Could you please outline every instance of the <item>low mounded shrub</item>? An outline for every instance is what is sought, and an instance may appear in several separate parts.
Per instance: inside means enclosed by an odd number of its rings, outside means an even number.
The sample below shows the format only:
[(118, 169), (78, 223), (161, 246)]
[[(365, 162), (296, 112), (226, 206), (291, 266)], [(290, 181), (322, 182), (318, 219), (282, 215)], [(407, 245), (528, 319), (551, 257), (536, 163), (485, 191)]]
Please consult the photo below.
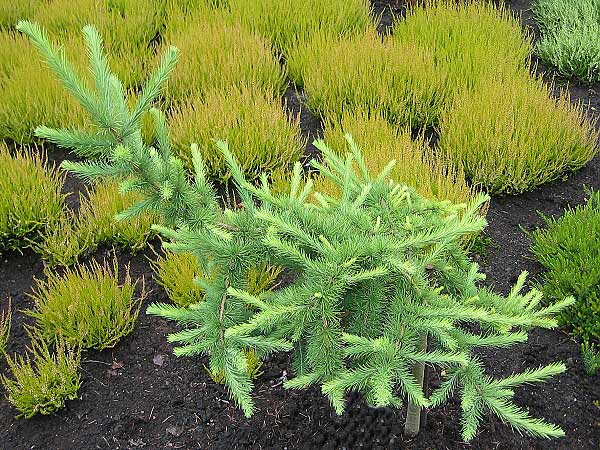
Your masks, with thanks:
[(297, 84), (303, 85), (307, 96), (306, 104), (314, 112), (330, 120), (340, 120), (343, 115), (350, 115), (362, 110), (381, 115), (394, 124), (416, 128), (429, 126), (436, 122), (445, 101), (446, 74), (435, 67), (433, 53), (411, 44), (400, 44), (388, 39), (384, 40), (373, 31), (342, 39), (332, 38), (323, 34), (317, 35), (305, 45), (296, 47), (290, 52), (288, 63), (290, 75)]
[(190, 151), (190, 144), (197, 143), (206, 165), (205, 169), (210, 178), (226, 182), (231, 177), (222, 155), (214, 151), (214, 143), (218, 138), (228, 141), (245, 174), (250, 178), (255, 179), (263, 172), (269, 173), (280, 168), (289, 168), (302, 156), (305, 146), (305, 142), (300, 133), (299, 118), (289, 119), (281, 106), (281, 100), (265, 94), (259, 90), (249, 88), (219, 90), (207, 92), (204, 100), (195, 99), (175, 110), (170, 119), (170, 137), (176, 152), (187, 165), (191, 166), (192, 155)]
[(9, 297), (6, 309), (1, 312), (0, 317), (0, 356), (3, 356), (5, 354), (10, 336), (11, 327), (12, 319), (12, 303)]
[[(171, 47), (144, 89), (143, 101), (132, 108), (121, 123), (107, 123), (104, 132), (115, 125), (114, 134), (127, 138), (127, 146), (107, 144), (104, 149), (110, 162), (102, 166), (92, 162), (64, 164), (65, 168), (84, 178), (121, 178), (124, 190), (136, 189), (145, 198), (121, 216), (128, 216), (148, 209), (160, 212), (167, 227), (159, 227), (172, 251), (192, 251), (205, 271), (215, 270), (215, 276), (205, 282), (205, 300), (188, 309), (166, 304), (154, 304), (147, 312), (177, 321), (184, 329), (169, 336), (180, 356), (208, 355), (210, 373), (221, 375), (229, 391), (248, 417), (254, 412), (248, 354), (255, 353), (261, 358), (272, 352), (293, 351), (293, 376), (284, 383), (287, 388), (299, 389), (318, 384), (338, 413), (344, 412), (346, 393), (360, 390), (370, 405), (399, 407), (406, 399), (408, 406), (405, 433), (412, 437), (418, 432), (422, 407), (441, 405), (458, 390), (462, 412), (462, 438), (473, 439), (485, 413), (492, 413), (519, 431), (546, 438), (565, 435), (559, 427), (531, 417), (513, 402), (516, 386), (543, 381), (566, 370), (564, 364), (558, 363), (497, 379), (487, 375), (477, 349), (488, 347), (506, 347), (527, 341), (526, 329), (557, 326), (553, 315), (574, 302), (571, 297), (546, 307), (540, 305), (542, 295), (534, 290), (524, 294), (525, 274), (521, 275), (507, 298), (477, 285), (484, 278), (461, 245), (461, 239), (481, 231), (486, 223), (477, 210), (488, 198), (482, 195), (468, 206), (426, 199), (407, 186), (388, 181), (390, 165), (378, 175), (371, 174), (357, 145), (349, 138), (350, 153), (343, 159), (321, 141), (316, 142), (324, 161), (311, 163), (322, 175), (338, 185), (341, 195), (327, 199), (315, 192), (319, 205), (305, 202), (312, 192), (312, 182), (302, 183), (302, 165), (296, 162), (288, 193), (272, 195), (266, 174), (259, 187), (249, 182), (224, 141), (217, 144), (236, 184), (241, 203), (237, 209), (221, 209), (205, 175), (203, 157), (193, 148), (194, 178), (189, 180), (183, 164), (169, 151), (166, 121), (160, 112), (152, 110), (158, 133), (159, 149), (148, 148), (141, 138), (139, 118), (156, 98), (177, 61), (178, 51)], [(247, 269), (261, 264), (276, 265), (292, 275), (286, 285), (260, 296), (248, 291)], [(36, 43), (64, 83), (67, 79), (64, 65), (39, 28), (26, 21), (17, 26)], [(445, 369), (441, 385), (427, 398), (423, 390), (424, 363)], [(98, 83), (96, 94), (106, 109), (114, 102), (125, 106), (126, 100), (115, 95), (114, 85)], [(87, 28), (89, 55), (102, 58), (102, 44), (93, 29)], [(86, 89), (84, 99), (94, 92)]]
[(576, 300), (575, 305), (558, 315), (559, 322), (585, 341), (600, 339), (600, 265), (596, 263), (600, 258), (600, 193), (596, 192), (592, 194), (587, 204), (568, 210), (559, 218), (546, 218), (546, 228), (536, 230), (532, 234), (533, 245), (532, 250), (536, 258), (547, 270), (542, 276), (542, 288), (548, 303), (566, 295), (573, 295)]
[(313, 35), (320, 32), (333, 36), (348, 36), (361, 33), (372, 27), (372, 18), (370, 14), (370, 2), (366, 0), (288, 0), (284, 1), (276, 0), (228, 0), (230, 10), (234, 19), (256, 33), (269, 40), (275, 49), (286, 55), (291, 47), (303, 44)]
[[(214, 275), (207, 275), (201, 268), (194, 254), (190, 252), (176, 253), (168, 250), (164, 255), (159, 255), (155, 261), (151, 261), (151, 265), (156, 277), (157, 282), (165, 289), (170, 300), (178, 306), (186, 308), (203, 300), (205, 292), (202, 287)], [(273, 267), (250, 268), (247, 274), (248, 290), (257, 295), (273, 288), (277, 277), (280, 273), (280, 269)]]
[(132, 331), (145, 293), (143, 283), (140, 296), (136, 298), (134, 293), (138, 282), (132, 282), (127, 268), (123, 282), (119, 281), (118, 267), (116, 259), (111, 267), (105, 262), (102, 266), (94, 262), (89, 265), (65, 269), (64, 274), (49, 272), (46, 280), (38, 280), (37, 285), (31, 296), (34, 301), (34, 308), (27, 313), (34, 318), (42, 336), (48, 340), (56, 339), (63, 340), (70, 345), (79, 346), (84, 349), (93, 348), (99, 350), (112, 347), (121, 339)]
[(448, 89), (452, 94), (465, 89), (476, 89), (480, 81), (491, 77), (499, 81), (529, 74), (529, 58), (532, 51), (531, 38), (524, 33), (518, 19), (505, 7), (486, 1), (427, 0), (424, 7), (413, 7), (408, 9), (405, 20), (398, 20), (393, 29), (393, 40), (406, 45), (418, 45), (428, 50), (433, 54), (436, 68), (448, 74)]
[(443, 114), (440, 121), (438, 147), (440, 155), (457, 164), (462, 164), (465, 172), (476, 188), (482, 188), (493, 194), (512, 194), (524, 192), (544, 183), (558, 178), (565, 173), (579, 169), (592, 159), (597, 152), (598, 133), (580, 105), (572, 105), (566, 94), (557, 99), (552, 98), (548, 88), (538, 79), (516, 78), (511, 81), (498, 82), (492, 79), (482, 82), (476, 91), (465, 90), (455, 98), (454, 105)]
[(285, 82), (284, 74), (278, 61), (273, 54), (267, 41), (228, 19), (224, 13), (202, 13), (200, 17), (192, 16), (175, 17), (168, 25), (164, 43), (177, 45), (181, 52), (180, 70), (169, 81), (164, 92), (169, 105), (181, 103), (190, 98), (201, 97), (207, 90), (224, 89), (231, 86), (241, 88), (245, 86), (259, 87), (267, 94), (277, 97), (283, 93)]
[(24, 151), (16, 150), (12, 156), (6, 144), (0, 143), (0, 251), (15, 250), (34, 246), (42, 240), (44, 234), (57, 224), (62, 213), (65, 197), (61, 192), (64, 180), (64, 176), (55, 171), (53, 167), (47, 165), (45, 157), (38, 149), (29, 148)]
[[(340, 125), (330, 121), (325, 125), (324, 140), (334, 149), (343, 149), (345, 145), (345, 135), (350, 134), (358, 145), (364, 150), (367, 167), (374, 173), (380, 173), (391, 160), (395, 159), (396, 163), (388, 176), (395, 181), (415, 188), (418, 193), (428, 198), (446, 199), (456, 203), (463, 203), (474, 199), (476, 195), (465, 182), (464, 175), (460, 169), (455, 169), (446, 161), (436, 157), (422, 137), (413, 140), (409, 129), (399, 129), (391, 125), (378, 114), (358, 113), (354, 115), (344, 115)], [(318, 190), (324, 187), (318, 185)]]
[(2, 2), (2, 7), (0, 10), (0, 30), (14, 29), (18, 21), (32, 17), (35, 10), (41, 6), (44, 0), (21, 0), (17, 1), (6, 1)]
[(600, 80), (600, 0), (536, 0), (533, 4), (534, 17), (541, 31), (542, 35), (537, 45), (537, 54), (548, 64), (555, 67), (560, 74), (566, 77), (592, 82)]
[(144, 248), (149, 239), (156, 235), (151, 229), (151, 225), (158, 222), (158, 218), (150, 214), (145, 214), (126, 220), (117, 220), (115, 216), (135, 203), (140, 197), (135, 193), (120, 193), (117, 183), (104, 183), (95, 185), (92, 189), (88, 189), (86, 195), (80, 194), (80, 207), (77, 214), (66, 212), (56, 226), (47, 232), (43, 242), (40, 247), (40, 252), (50, 266), (68, 266), (76, 262), (83, 253), (92, 251), (102, 244), (110, 244), (125, 248), (129, 251), (134, 253)]
[(42, 7), (38, 8), (31, 19), (43, 24), (54, 35), (61, 35), (65, 37), (78, 36), (85, 25), (92, 23), (96, 24), (102, 32), (107, 48), (111, 49), (110, 64), (126, 87), (134, 87), (146, 78), (148, 69), (154, 58), (155, 41), (163, 26), (164, 1), (147, 0), (53, 0), (44, 3)]
[(585, 371), (587, 375), (592, 376), (596, 374), (600, 369), (600, 350), (594, 345), (588, 342), (584, 342), (581, 346), (582, 360)]
[[(68, 124), (75, 123), (80, 127), (84, 125), (84, 113), (77, 103), (64, 91), (56, 81), (48, 77), (49, 70), (37, 59), (34, 47), (21, 36), (10, 32), (1, 32), (0, 37), (0, 139), (9, 139), (18, 143), (31, 143), (34, 139), (33, 131), (36, 126), (43, 124), (52, 127), (60, 127)], [(72, 41), (64, 45), (68, 50), (69, 55), (75, 55), (75, 60), (79, 60), (86, 54), (80, 44)]]
[(6, 357), (12, 378), (2, 375), (0, 379), (6, 392), (7, 399), (19, 412), (18, 417), (31, 418), (37, 414), (49, 415), (64, 407), (66, 401), (76, 399), (81, 382), (78, 370), (81, 356), (81, 351), (68, 346), (63, 343), (58, 343), (54, 351), (50, 349), (49, 344), (34, 334), (32, 338), (32, 343), (25, 356), (19, 355)]
[(176, 253), (168, 251), (163, 255), (159, 255), (155, 261), (151, 261), (151, 265), (154, 272), (157, 283), (164, 288), (170, 300), (178, 306), (185, 307), (198, 303), (203, 300), (204, 292), (195, 280), (206, 276), (202, 271), (193, 253), (187, 252)]

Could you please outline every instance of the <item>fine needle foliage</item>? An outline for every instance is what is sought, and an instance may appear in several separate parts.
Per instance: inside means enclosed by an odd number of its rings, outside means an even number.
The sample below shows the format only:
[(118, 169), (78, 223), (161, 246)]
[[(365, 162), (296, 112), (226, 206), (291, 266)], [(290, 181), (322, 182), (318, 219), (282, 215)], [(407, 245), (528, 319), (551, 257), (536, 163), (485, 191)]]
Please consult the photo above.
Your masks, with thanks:
[(12, 319), (12, 302), (9, 297), (9, 300), (6, 309), (2, 311), (2, 313), (0, 316), (0, 356), (4, 355), (6, 351), (10, 335)]
[(45, 234), (57, 224), (61, 216), (64, 203), (64, 196), (61, 192), (64, 180), (64, 176), (55, 171), (53, 167), (46, 164), (45, 154), (40, 149), (30, 148), (11, 152), (6, 144), (0, 142), (0, 252), (8, 250), (19, 250), (26, 247), (35, 247)]
[(81, 351), (71, 347), (62, 342), (58, 342), (53, 352), (48, 343), (33, 332), (31, 344), (26, 355), (6, 356), (7, 361), (12, 377), (2, 375), (0, 379), (5, 389), (8, 401), (19, 411), (18, 417), (31, 418), (37, 414), (48, 415), (64, 407), (66, 401), (76, 399), (81, 382), (78, 370), (80, 365)]
[(440, 121), (438, 146), (440, 154), (456, 164), (462, 164), (465, 172), (475, 187), (484, 189), (491, 194), (518, 194), (580, 168), (592, 159), (597, 152), (598, 132), (580, 104), (572, 104), (566, 93), (555, 99), (541, 79), (526, 77), (517, 77), (500, 83), (490, 78), (480, 82), (478, 89), (471, 91), (466, 89), (456, 96), (453, 106), (443, 113)]
[(591, 376), (595, 375), (600, 369), (600, 350), (593, 344), (588, 342), (584, 342), (581, 346), (581, 350), (582, 358), (584, 369), (587, 374)]
[(532, 251), (536, 258), (547, 270), (542, 276), (542, 289), (547, 299), (551, 301), (570, 294), (576, 298), (576, 304), (559, 315), (559, 323), (584, 341), (600, 339), (600, 267), (596, 262), (600, 259), (600, 192), (593, 192), (586, 204), (568, 210), (559, 218), (545, 217), (546, 227), (535, 230), (532, 234)]
[[(438, 406), (457, 391), (462, 405), (462, 434), (465, 441), (473, 438), (486, 413), (493, 413), (518, 431), (542, 437), (556, 437), (565, 434), (558, 426), (533, 418), (513, 403), (514, 388), (526, 383), (543, 381), (566, 370), (564, 364), (556, 363), (498, 379), (489, 376), (474, 350), (484, 347), (505, 347), (527, 340), (526, 328), (557, 326), (552, 316), (574, 301), (569, 298), (543, 308), (539, 291), (524, 292), (524, 273), (506, 298), (476, 285), (484, 276), (468, 258), (459, 240), (482, 230), (486, 223), (477, 210), (488, 198), (482, 195), (468, 207), (422, 197), (409, 187), (387, 180), (394, 163), (372, 176), (358, 147), (348, 135), (349, 152), (344, 160), (321, 141), (316, 142), (324, 161), (311, 164), (341, 188), (339, 196), (318, 195), (318, 205), (306, 202), (312, 191), (312, 181), (302, 184), (302, 167), (296, 163), (288, 193), (272, 194), (265, 174), (259, 187), (247, 181), (224, 141), (217, 144), (230, 169), (242, 201), (239, 209), (220, 209), (206, 177), (200, 152), (192, 145), (194, 175), (191, 180), (168, 146), (166, 125), (160, 112), (154, 111), (158, 134), (159, 149), (145, 146), (140, 136), (139, 117), (147, 109), (177, 61), (177, 50), (170, 49), (142, 92), (143, 102), (122, 114), (120, 122), (111, 124), (122, 145), (105, 147), (105, 163), (66, 163), (67, 169), (84, 178), (120, 178), (125, 190), (137, 189), (145, 198), (119, 216), (124, 217), (149, 209), (161, 213), (166, 226), (158, 227), (171, 250), (193, 252), (204, 269), (216, 275), (200, 284), (205, 292), (205, 300), (187, 309), (168, 304), (153, 304), (147, 312), (177, 321), (183, 329), (169, 336), (180, 356), (208, 355), (210, 372), (222, 375), (231, 395), (248, 417), (255, 412), (247, 356), (251, 349), (261, 358), (273, 352), (292, 351), (294, 376), (285, 383), (287, 388), (300, 389), (317, 383), (339, 414), (345, 410), (345, 393), (359, 390), (373, 406), (398, 406), (407, 400), (413, 411), (411, 424), (423, 406)], [(100, 38), (92, 27), (85, 28), (92, 69), (97, 81), (96, 95), (74, 83), (68, 66), (40, 28), (25, 21), (17, 26), (34, 41), (66, 87), (81, 98), (91, 114), (127, 104), (110, 73), (97, 70), (105, 67)], [(248, 292), (247, 269), (267, 263), (284, 268), (290, 275), (288, 284), (270, 292), (257, 295)], [(427, 399), (420, 382), (410, 373), (421, 364), (445, 368), (446, 379)], [(464, 330), (463, 323), (475, 324), (472, 331)]]
[(41, 334), (46, 340), (60, 339), (73, 346), (77, 345), (84, 349), (93, 348), (99, 350), (112, 347), (122, 338), (132, 331), (141, 306), (141, 302), (146, 295), (142, 281), (141, 295), (136, 299), (134, 295), (137, 283), (132, 281), (127, 267), (123, 282), (119, 283), (118, 265), (115, 258), (112, 268), (105, 261), (103, 265), (94, 262), (89, 265), (66, 269), (64, 274), (49, 272), (46, 280), (38, 280), (36, 290), (30, 295), (34, 301), (34, 308), (27, 313), (35, 319)]
[(535, 0), (533, 4), (533, 15), (543, 35), (537, 45), (537, 52), (544, 61), (553, 66), (563, 76), (589, 82), (594, 82), (600, 80), (600, 0)]

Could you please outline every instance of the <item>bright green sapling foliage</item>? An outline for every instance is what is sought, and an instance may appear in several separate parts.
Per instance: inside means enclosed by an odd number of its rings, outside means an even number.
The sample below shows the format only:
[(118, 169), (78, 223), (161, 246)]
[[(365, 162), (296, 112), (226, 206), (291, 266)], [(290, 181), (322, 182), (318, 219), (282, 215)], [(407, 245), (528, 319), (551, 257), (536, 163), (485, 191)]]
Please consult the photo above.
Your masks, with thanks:
[[(99, 130), (96, 134), (39, 128), (36, 133), (86, 156), (91, 148), (102, 158), (94, 162), (64, 163), (65, 167), (85, 179), (109, 178), (121, 180), (122, 191), (137, 190), (144, 199), (118, 216), (125, 219), (146, 210), (161, 214), (166, 225), (157, 229), (171, 242), (164, 245), (175, 251), (192, 252), (212, 277), (202, 282), (205, 300), (188, 308), (164, 304), (153, 304), (147, 312), (177, 321), (183, 329), (168, 338), (178, 345), (174, 353), (181, 356), (208, 355), (210, 372), (221, 374), (232, 396), (248, 417), (254, 410), (247, 355), (253, 352), (261, 357), (277, 351), (293, 351), (294, 375), (285, 385), (296, 390), (318, 383), (338, 413), (343, 413), (345, 393), (360, 390), (372, 406), (400, 406), (406, 399), (410, 405), (406, 433), (415, 434), (420, 423), (415, 418), (421, 408), (440, 405), (457, 391), (461, 397), (463, 438), (472, 439), (486, 412), (493, 413), (516, 429), (536, 436), (553, 437), (564, 435), (559, 427), (531, 417), (512, 402), (513, 388), (528, 382), (543, 381), (566, 370), (560, 362), (496, 380), (489, 375), (474, 350), (484, 347), (504, 347), (527, 341), (527, 328), (557, 326), (552, 316), (573, 301), (569, 298), (543, 308), (538, 291), (523, 292), (525, 273), (506, 298), (477, 285), (484, 277), (466, 255), (460, 243), (486, 226), (478, 210), (487, 198), (482, 196), (468, 206), (424, 199), (412, 189), (388, 179), (393, 161), (379, 175), (370, 174), (359, 149), (348, 136), (349, 152), (344, 160), (322, 142), (316, 142), (324, 161), (311, 164), (340, 188), (341, 195), (332, 197), (315, 193), (316, 203), (306, 201), (312, 193), (312, 181), (303, 182), (300, 163), (296, 165), (288, 193), (272, 194), (267, 177), (263, 176), (259, 187), (249, 183), (224, 142), (217, 143), (235, 181), (242, 204), (238, 209), (219, 209), (214, 190), (206, 180), (203, 162), (197, 149), (192, 146), (194, 172), (191, 177), (170, 150), (167, 129), (162, 113), (152, 109), (158, 136), (156, 148), (146, 146), (141, 139), (139, 119), (158, 95), (177, 58), (177, 49), (169, 49), (130, 112), (119, 81), (108, 70), (100, 39), (92, 26), (84, 29), (97, 92), (85, 90), (59, 50), (51, 46), (45, 33), (37, 26), (23, 21), (18, 28), (32, 39), (59, 78), (90, 113)], [(286, 285), (262, 294), (249, 293), (247, 271), (267, 264), (283, 268), (292, 280)], [(427, 399), (418, 376), (422, 364), (444, 368), (446, 376), (439, 388)]]

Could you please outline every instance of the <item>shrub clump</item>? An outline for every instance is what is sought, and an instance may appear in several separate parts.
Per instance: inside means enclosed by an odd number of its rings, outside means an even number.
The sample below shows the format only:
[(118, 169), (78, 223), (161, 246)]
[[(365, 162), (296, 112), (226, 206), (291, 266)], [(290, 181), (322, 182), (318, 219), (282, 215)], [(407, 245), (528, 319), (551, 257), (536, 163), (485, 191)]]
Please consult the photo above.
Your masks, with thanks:
[(186, 307), (201, 302), (204, 296), (204, 292), (196, 281), (198, 279), (202, 279), (207, 276), (202, 272), (194, 254), (189, 252), (176, 253), (168, 251), (163, 255), (159, 255), (155, 261), (151, 261), (151, 265), (154, 272), (156, 280), (165, 290), (170, 300), (177, 305), (182, 307)]
[(12, 319), (12, 303), (9, 298), (8, 304), (6, 310), (3, 310), (0, 316), (0, 356), (3, 356), (5, 354), (10, 336), (11, 327)]
[(78, 261), (82, 254), (95, 250), (101, 244), (110, 244), (125, 248), (134, 253), (144, 248), (148, 240), (155, 235), (150, 226), (159, 219), (151, 214), (143, 214), (128, 220), (116, 220), (118, 213), (129, 207), (139, 200), (140, 196), (133, 192), (122, 194), (119, 190), (117, 183), (109, 183), (96, 184), (92, 189), (88, 189), (85, 195), (80, 194), (80, 207), (78, 213), (65, 212), (55, 227), (47, 232), (39, 248), (42, 255), (50, 266), (68, 266)]
[[(32, 45), (21, 36), (11, 32), (0, 33), (0, 139), (9, 139), (20, 144), (33, 142), (35, 137), (33, 132), (35, 127), (42, 124), (52, 127), (59, 127), (69, 124), (75, 124), (79, 127), (84, 125), (84, 113), (77, 103), (65, 92), (55, 80), (48, 76), (48, 69), (39, 60)], [(81, 59), (81, 55), (85, 53), (80, 44), (70, 41), (64, 45), (69, 51), (69, 55), (74, 55), (76, 60)]]
[(537, 52), (544, 61), (555, 68), (562, 75), (569, 78), (575, 78), (583, 81), (594, 82), (600, 80), (600, 0), (536, 0), (533, 4), (534, 17), (543, 35), (537, 45)]
[(170, 79), (165, 90), (165, 96), (170, 105), (182, 104), (188, 98), (202, 97), (207, 91), (232, 87), (254, 86), (275, 97), (280, 96), (284, 90), (285, 80), (283, 70), (273, 54), (267, 41), (228, 19), (222, 14), (212, 13), (203, 13), (198, 19), (195, 15), (190, 18), (186, 16), (178, 20), (174, 17), (167, 27), (167, 31), (164, 42), (177, 45), (181, 52), (180, 70)]
[(416, 128), (435, 124), (445, 101), (446, 74), (434, 66), (434, 54), (423, 48), (410, 44), (397, 43), (389, 39), (383, 40), (373, 29), (368, 32), (340, 39), (326, 34), (317, 34), (305, 45), (295, 47), (290, 53), (288, 60), (289, 72), (296, 83), (304, 86), (307, 96), (306, 105), (313, 111), (330, 120), (340, 120), (344, 114), (349, 115), (361, 110), (381, 115), (394, 124)]
[(214, 151), (214, 143), (216, 139), (223, 139), (228, 141), (245, 174), (252, 179), (256, 179), (263, 172), (269, 173), (283, 167), (288, 169), (302, 156), (305, 146), (305, 141), (301, 136), (298, 117), (290, 120), (281, 107), (281, 101), (254, 88), (244, 88), (239, 89), (235, 88), (208, 92), (203, 100), (195, 99), (175, 110), (170, 120), (170, 135), (176, 152), (187, 165), (191, 167), (192, 157), (189, 144), (197, 143), (205, 162), (205, 170), (211, 178), (225, 182), (231, 177), (228, 168), (221, 154)]
[(255, 0), (251, 2), (244, 0), (228, 0), (230, 10), (234, 19), (246, 26), (252, 31), (268, 39), (276, 50), (286, 54), (291, 47), (301, 45), (309, 40), (312, 35), (322, 32), (332, 36), (348, 36), (361, 33), (372, 26), (372, 19), (370, 15), (370, 4), (368, 0), (330, 0), (325, 2), (320, 0)]
[(572, 105), (566, 94), (555, 100), (540, 79), (516, 78), (511, 81), (498, 82), (492, 79), (482, 82), (476, 91), (464, 90), (456, 97), (452, 108), (448, 108), (440, 119), (440, 136), (438, 147), (441, 155), (457, 164), (462, 164), (473, 185), (494, 194), (506, 193), (511, 194), (520, 193), (557, 178), (567, 172), (581, 168), (596, 154), (598, 133), (580, 105)]
[[(513, 403), (514, 388), (525, 383), (543, 381), (567, 369), (561, 362), (498, 379), (488, 376), (476, 350), (487, 347), (507, 347), (526, 340), (529, 327), (556, 327), (553, 315), (574, 301), (569, 298), (544, 308), (539, 291), (524, 292), (524, 273), (506, 298), (478, 285), (484, 277), (462, 248), (461, 239), (481, 231), (486, 222), (477, 212), (488, 197), (482, 196), (468, 206), (423, 198), (412, 189), (389, 180), (390, 163), (380, 174), (371, 174), (357, 145), (349, 138), (350, 152), (343, 159), (321, 141), (316, 143), (324, 159), (311, 165), (339, 187), (340, 195), (327, 197), (316, 192), (318, 205), (306, 202), (312, 191), (312, 182), (303, 183), (301, 163), (295, 163), (288, 193), (273, 195), (266, 174), (258, 186), (249, 182), (224, 141), (217, 144), (237, 187), (241, 201), (240, 208), (221, 210), (208, 180), (200, 152), (192, 149), (194, 176), (190, 181), (181, 161), (170, 153), (165, 119), (159, 111), (153, 110), (160, 147), (148, 148), (141, 138), (139, 119), (156, 97), (177, 60), (177, 49), (171, 48), (144, 89), (144, 101), (131, 108), (124, 121), (107, 123), (106, 128), (126, 137), (126, 145), (105, 145), (108, 164), (66, 162), (65, 167), (83, 178), (121, 178), (124, 190), (137, 189), (145, 198), (122, 215), (131, 215), (149, 209), (161, 213), (166, 226), (158, 227), (173, 251), (193, 251), (203, 269), (216, 274), (205, 285), (205, 300), (189, 309), (167, 304), (154, 304), (147, 312), (177, 321), (184, 328), (168, 338), (177, 345), (175, 353), (182, 356), (208, 355), (211, 374), (221, 375), (230, 393), (248, 417), (254, 412), (248, 355), (253, 351), (261, 358), (273, 352), (292, 351), (294, 375), (284, 385), (295, 390), (318, 384), (338, 413), (343, 412), (348, 391), (360, 391), (371, 405), (396, 407), (408, 402), (406, 433), (413, 436), (419, 429), (420, 408), (442, 404), (458, 390), (462, 408), (462, 435), (465, 440), (473, 439), (485, 412), (493, 413), (519, 431), (546, 438), (565, 435), (558, 426), (536, 419)], [(264, 264), (275, 265), (293, 275), (286, 285), (260, 296), (248, 291), (247, 269)], [(17, 27), (35, 41), (62, 81), (67, 80), (64, 64), (38, 27), (25, 21)], [(428, 398), (423, 391), (423, 364), (443, 367), (446, 374), (441, 384)], [(128, 104), (110, 85), (99, 82), (96, 94), (106, 108), (113, 102)], [(89, 54), (102, 59), (101, 40), (91, 27), (87, 29)], [(78, 149), (73, 139), (67, 145)]]
[(80, 365), (81, 351), (61, 343), (57, 344), (54, 352), (50, 349), (49, 344), (34, 334), (31, 345), (26, 355), (7, 356), (7, 361), (12, 378), (2, 375), (0, 379), (5, 389), (8, 401), (19, 411), (18, 417), (31, 418), (37, 414), (49, 415), (64, 407), (66, 401), (76, 399), (81, 382), (78, 370)]
[(447, 89), (453, 94), (464, 89), (476, 89), (480, 81), (491, 77), (499, 81), (529, 74), (529, 58), (532, 51), (531, 38), (525, 35), (518, 19), (504, 6), (498, 6), (486, 1), (426, 0), (424, 7), (409, 8), (405, 20), (398, 21), (394, 27), (392, 39), (399, 43), (418, 45), (428, 50), (433, 54), (436, 68), (448, 74)]
[(88, 266), (80, 266), (73, 269), (67, 268), (62, 275), (50, 272), (45, 280), (38, 280), (37, 286), (31, 296), (35, 303), (34, 308), (27, 313), (35, 319), (43, 337), (47, 339), (60, 339), (73, 346), (80, 346), (84, 349), (93, 348), (99, 350), (112, 347), (123, 337), (129, 334), (133, 329), (145, 293), (143, 284), (139, 298), (134, 297), (137, 282), (132, 282), (127, 268), (123, 282), (119, 282), (117, 261), (115, 260), (112, 268), (105, 262), (102, 266), (95, 262)]
[(64, 177), (52, 168), (47, 166), (44, 154), (31, 148), (26, 151), (15, 151), (13, 156), (6, 144), (0, 143), (0, 251), (20, 249), (35, 246), (49, 229), (56, 225), (62, 213), (65, 197), (61, 192), (63, 185)]
[(567, 295), (575, 296), (576, 302), (574, 306), (564, 311), (558, 316), (560, 323), (585, 341), (592, 340), (600, 340), (600, 265), (594, 263), (600, 260), (600, 193), (594, 192), (586, 204), (566, 211), (560, 218), (546, 218), (546, 228), (535, 230), (532, 234), (533, 245), (532, 250), (536, 258), (547, 270), (542, 276), (542, 289), (549, 302)]
[[(396, 128), (379, 115), (359, 112), (355, 114), (345, 114), (339, 124), (327, 120), (324, 132), (324, 139), (332, 149), (344, 149), (346, 136), (350, 134), (358, 145), (364, 150), (366, 163), (369, 170), (375, 173), (381, 172), (392, 159), (396, 162), (388, 176), (395, 181), (415, 188), (417, 192), (427, 198), (446, 199), (456, 203), (466, 203), (476, 198), (476, 194), (467, 184), (460, 167), (455, 168), (447, 161), (435, 156), (422, 136), (413, 141), (410, 129)], [(321, 184), (317, 186), (321, 191), (325, 186)]]

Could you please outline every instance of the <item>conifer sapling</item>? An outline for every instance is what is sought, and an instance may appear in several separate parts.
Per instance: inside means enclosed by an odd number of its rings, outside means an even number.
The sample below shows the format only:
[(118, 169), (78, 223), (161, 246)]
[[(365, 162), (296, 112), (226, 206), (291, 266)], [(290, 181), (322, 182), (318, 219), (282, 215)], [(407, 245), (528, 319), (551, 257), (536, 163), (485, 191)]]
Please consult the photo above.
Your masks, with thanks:
[[(315, 142), (324, 158), (311, 164), (339, 188), (339, 197), (312, 192), (312, 180), (304, 182), (300, 163), (296, 164), (288, 193), (274, 195), (265, 174), (259, 186), (249, 183), (224, 142), (218, 142), (243, 204), (237, 209), (220, 209), (215, 192), (205, 176), (204, 164), (196, 147), (192, 146), (194, 174), (187, 174), (181, 161), (172, 155), (164, 114), (150, 107), (177, 61), (177, 50), (170, 47), (131, 109), (119, 81), (109, 69), (100, 38), (93, 26), (83, 28), (96, 91), (86, 89), (60, 50), (51, 45), (45, 32), (33, 23), (21, 22), (17, 28), (29, 36), (60, 80), (90, 114), (97, 131), (37, 128), (37, 135), (95, 160), (63, 163), (65, 168), (85, 179), (119, 179), (122, 192), (139, 191), (144, 199), (117, 216), (123, 220), (145, 211), (160, 213), (166, 226), (155, 227), (166, 237), (169, 250), (193, 252), (205, 271), (216, 275), (202, 282), (205, 300), (186, 308), (165, 304), (153, 304), (147, 312), (177, 321), (183, 329), (169, 336), (180, 356), (207, 355), (211, 373), (221, 375), (232, 396), (248, 417), (254, 410), (247, 355), (253, 353), (263, 358), (273, 352), (292, 352), (294, 376), (285, 387), (298, 390), (317, 383), (338, 413), (344, 413), (346, 392), (359, 390), (371, 405), (399, 407), (407, 400), (409, 414), (405, 430), (410, 436), (418, 433), (420, 408), (438, 406), (456, 392), (461, 398), (463, 439), (471, 440), (486, 413), (492, 413), (519, 431), (546, 438), (564, 435), (560, 427), (532, 417), (512, 402), (515, 386), (545, 380), (566, 370), (561, 362), (498, 379), (490, 376), (474, 351), (483, 347), (507, 347), (527, 340), (527, 328), (557, 326), (552, 316), (573, 301), (569, 299), (544, 307), (537, 291), (524, 292), (525, 273), (506, 298), (477, 285), (485, 277), (467, 257), (460, 241), (481, 231), (486, 224), (477, 209), (488, 199), (483, 195), (469, 205), (424, 199), (411, 188), (388, 179), (393, 161), (379, 174), (370, 173), (359, 149), (348, 135), (349, 154), (342, 159), (322, 141)], [(249, 293), (247, 271), (266, 264), (284, 268), (292, 280), (281, 288), (260, 294)], [(425, 365), (444, 369), (445, 378), (427, 399), (418, 375)], [(157, 138), (155, 147), (146, 146), (141, 139), (140, 118), (149, 109), (154, 118)], [(306, 201), (313, 194), (317, 203)]]

